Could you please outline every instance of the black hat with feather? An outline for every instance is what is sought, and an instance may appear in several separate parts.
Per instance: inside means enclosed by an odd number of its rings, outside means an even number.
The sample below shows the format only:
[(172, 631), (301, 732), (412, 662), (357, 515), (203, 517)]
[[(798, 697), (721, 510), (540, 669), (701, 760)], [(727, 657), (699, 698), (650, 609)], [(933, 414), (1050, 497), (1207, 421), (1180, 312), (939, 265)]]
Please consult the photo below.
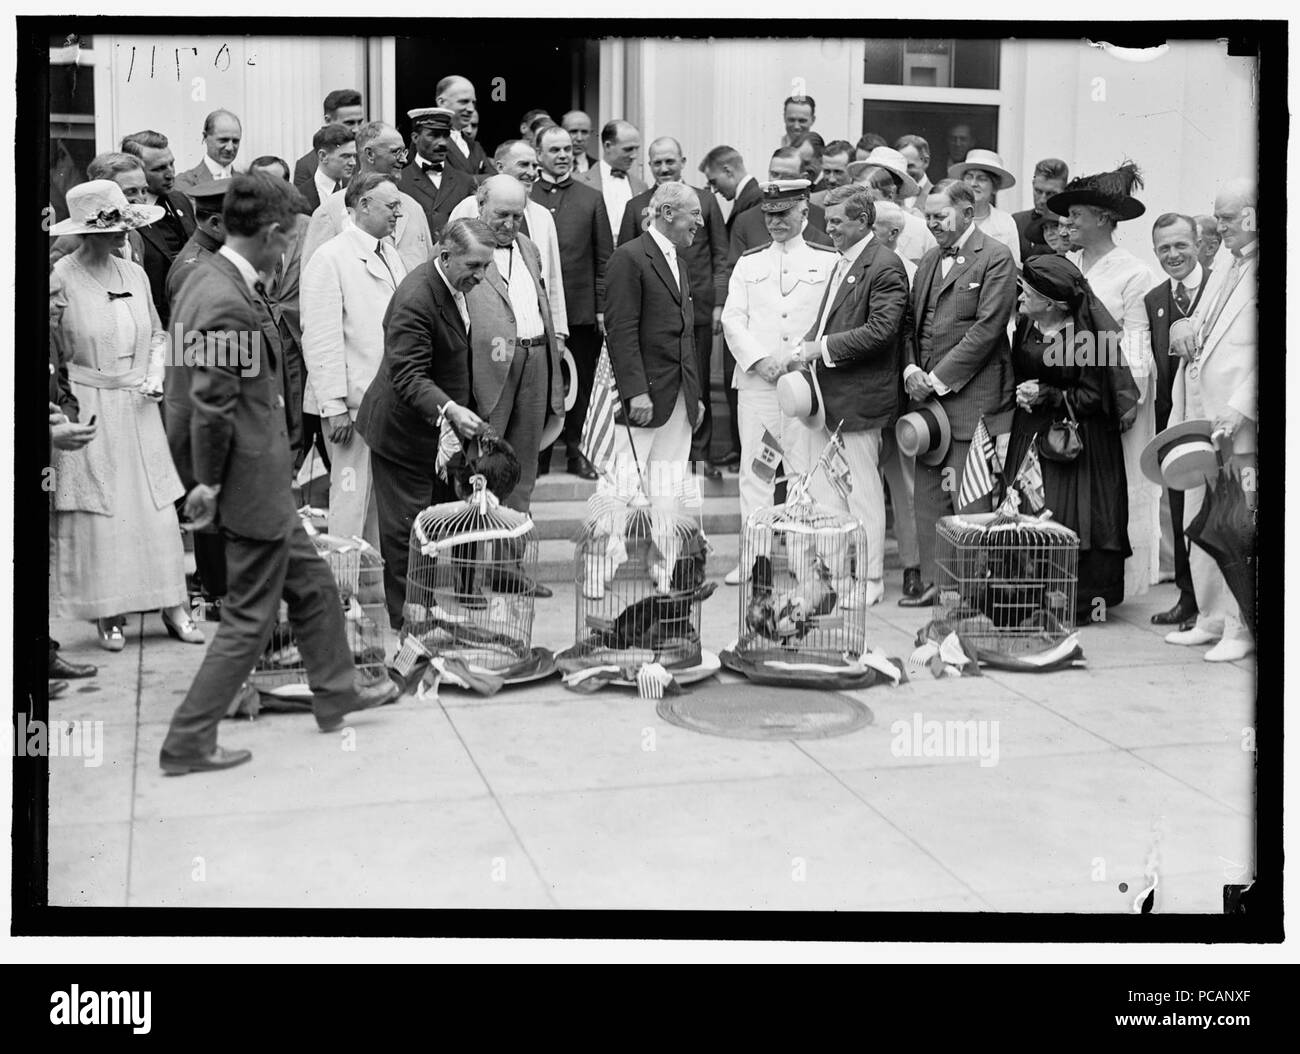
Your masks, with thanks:
[(1114, 171), (1079, 177), (1071, 181), (1062, 192), (1047, 199), (1046, 208), (1057, 216), (1065, 216), (1071, 206), (1084, 205), (1112, 210), (1123, 220), (1134, 219), (1144, 214), (1145, 206), (1132, 195), (1132, 190), (1144, 187), (1141, 175), (1136, 165), (1130, 161), (1125, 161)]

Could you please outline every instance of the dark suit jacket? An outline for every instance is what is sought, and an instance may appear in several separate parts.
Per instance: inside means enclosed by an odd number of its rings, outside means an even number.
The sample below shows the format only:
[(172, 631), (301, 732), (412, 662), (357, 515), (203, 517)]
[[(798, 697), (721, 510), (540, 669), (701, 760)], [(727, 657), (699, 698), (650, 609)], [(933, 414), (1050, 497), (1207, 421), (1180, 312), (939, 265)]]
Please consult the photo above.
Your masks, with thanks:
[(304, 181), (311, 182), (319, 162), (316, 150), (310, 150), (295, 162), (291, 178), (292, 183), (297, 186)]
[(301, 193), (307, 204), (308, 208), (306, 215), (310, 216), (321, 205), (318, 187), (317, 189), (314, 177), (315, 167), (302, 181), (295, 180), (294, 186)]
[[(1144, 298), (1150, 329), (1152, 348), (1157, 374), (1155, 409), (1157, 431), (1165, 430), (1172, 408), (1172, 387), (1182, 362), (1181, 358), (1169, 355), (1169, 330), (1172, 323), (1184, 316), (1174, 300), (1172, 283), (1166, 280), (1148, 292)], [(1202, 267), (1202, 282), (1189, 308), (1188, 315), (1194, 313), (1209, 280), (1211, 269)]]
[(748, 182), (734, 201), (732, 208), (726, 220), (726, 230), (730, 236), (736, 223), (742, 215), (760, 204), (762, 195), (756, 179)]
[(1050, 254), (1055, 251), (1047, 242), (1042, 232), (1048, 220), (1044, 216), (1033, 208), (1012, 214), (1020, 236), (1020, 250), (1022, 262), (1033, 256)]
[(70, 384), (66, 362), (62, 353), (60, 340), (57, 335), (57, 328), (51, 324), (49, 339), (50, 370), (48, 402), (58, 406), (70, 422), (78, 422), (79, 404)]
[(372, 451), (388, 459), (426, 472), (431, 479), (435, 476), (435, 458), (439, 436), (438, 416), (448, 399), (474, 410), (469, 338), (454, 299), (431, 259), (409, 272), (392, 297), (384, 319), (385, 357), (358, 410), (355, 426)]
[(827, 427), (832, 430), (842, 420), (844, 432), (857, 432), (889, 426), (898, 409), (902, 337), (908, 297), (907, 273), (898, 255), (873, 237), (856, 259), (839, 286), (834, 301), (828, 304), (830, 282), (815, 322), (804, 339), (815, 340), (823, 316), (827, 319), (824, 334), (833, 368), (818, 365), (818, 376), (825, 405)]
[(167, 277), (175, 257), (188, 239), (192, 236), (197, 226), (192, 203), (186, 195), (178, 190), (173, 190), (166, 198), (178, 217), (183, 231), (180, 245), (173, 251), (159, 226), (167, 221), (166, 217), (149, 226), (138, 228), (142, 241), (142, 264), (148, 276), (153, 297), (162, 325), (168, 328), (170, 308), (167, 291)]
[(531, 199), (550, 211), (556, 226), (568, 325), (593, 326), (597, 312), (604, 311), (606, 266), (613, 249), (613, 241), (603, 195), (572, 177), (557, 185), (540, 177), (532, 184)]
[[(697, 230), (692, 245), (678, 254), (687, 261), (691, 293), (695, 308), (695, 326), (711, 324), (713, 308), (725, 301), (729, 271), (727, 259), (729, 243), (725, 222), (712, 191), (694, 187), (701, 202), (703, 225)], [(625, 212), (619, 234), (618, 245), (626, 244), (643, 233), (643, 215), (653, 195), (653, 187), (632, 198)]]
[(496, 174), (483, 148), (478, 142), (474, 141), (470, 145), (469, 157), (461, 154), (459, 147), (453, 142), (448, 144), (446, 167), (451, 167), (471, 176), (487, 174)]
[(216, 253), (196, 266), (177, 294), (174, 316), (176, 325), (188, 333), (237, 333), (256, 338), (258, 354), (245, 371), (232, 355), (223, 363), (211, 343), (196, 357), (189, 343), (168, 363), (164, 377), (165, 422), (172, 455), (187, 491), (196, 483), (223, 486), (217, 501), (220, 526), (248, 538), (271, 540), (286, 537), (299, 522), (291, 491), (293, 465), (286, 424), (281, 376), (280, 334), (268, 308), (249, 288), (233, 262)]
[(685, 299), (662, 252), (648, 232), (614, 250), (606, 274), (607, 299), (605, 317), (607, 344), (618, 390), (626, 410), (633, 396), (649, 393), (655, 409), (649, 427), (661, 427), (673, 411), (679, 391), (683, 396), (692, 426), (697, 419), (701, 387), (694, 346), (694, 312), (688, 284)]
[(476, 188), (474, 178), (465, 172), (444, 163), (440, 187), (435, 188), (428, 176), (413, 162), (403, 170), (399, 187), (421, 205), (427, 218), (431, 238), (437, 243), (452, 211), (463, 199), (474, 194)]
[[(948, 416), (953, 439), (969, 441), (982, 415), (992, 435), (1009, 430), (1014, 410), (1014, 383), (1007, 327), (1017, 299), (1017, 273), (1010, 249), (975, 228), (945, 279), (940, 272), (941, 249), (932, 249), (921, 259), (912, 287), (905, 336), (905, 361), (932, 372), (953, 391), (939, 399)], [(921, 345), (926, 303), (932, 280), (941, 284), (930, 335), (930, 354), (924, 354)]]

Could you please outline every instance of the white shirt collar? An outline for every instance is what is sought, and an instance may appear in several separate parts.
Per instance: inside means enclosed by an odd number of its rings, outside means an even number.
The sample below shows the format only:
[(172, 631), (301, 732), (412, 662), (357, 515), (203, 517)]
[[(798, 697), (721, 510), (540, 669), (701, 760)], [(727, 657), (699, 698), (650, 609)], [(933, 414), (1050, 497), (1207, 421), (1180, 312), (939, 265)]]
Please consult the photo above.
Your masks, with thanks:
[(443, 268), (440, 256), (434, 256), (434, 261), (435, 269), (449, 291), (459, 306), (463, 295), (452, 286)]
[(255, 291), (255, 284), (262, 280), (260, 274), (247, 259), (224, 243), (218, 250), (219, 254), (230, 260), (239, 271), (251, 291)]
[(963, 248), (969, 240), (976, 228), (976, 224), (973, 220), (956, 242), (954, 246), (958, 249)]
[[(1242, 249), (1240, 255), (1243, 260), (1248, 260), (1254, 257), (1257, 252), (1258, 243), (1258, 239), (1254, 239)], [(1235, 255), (1230, 252), (1230, 255)]]
[(740, 180), (736, 187), (734, 201), (739, 199), (744, 189), (748, 183), (755, 180), (755, 177), (751, 174), (747, 174), (744, 178)]
[(206, 153), (201, 160), (213, 179), (223, 179), (230, 178), (232, 174), (232, 166), (228, 165), (223, 167), (214, 162)]
[(779, 253), (788, 253), (796, 250), (804, 246), (803, 230), (807, 230), (808, 222), (805, 217), (802, 230), (783, 243), (773, 243)]
[(848, 263), (851, 266), (874, 238), (874, 232), (869, 230), (865, 237), (851, 246), (843, 252), (842, 256)]
[[(611, 181), (619, 178), (612, 175), (613, 170), (609, 163), (602, 158), (598, 163), (602, 184), (607, 181)], [(630, 178), (630, 172), (623, 181), (629, 188), (631, 187)]]
[[(326, 176), (318, 166), (314, 175), (314, 179), (319, 195), (321, 201), (323, 202), (336, 192), (334, 188), (335, 181)], [(341, 189), (338, 193), (342, 193)]]
[(677, 254), (676, 247), (657, 229), (652, 222), (648, 230), (651, 236), (664, 255), (666, 259), (671, 260), (675, 259)]
[[(1186, 278), (1181, 281), (1186, 291), (1190, 293), (1198, 289), (1204, 280), (1203, 268), (1198, 261), (1192, 270)], [(1171, 290), (1176, 288), (1178, 281), (1171, 276), (1168, 279)]]

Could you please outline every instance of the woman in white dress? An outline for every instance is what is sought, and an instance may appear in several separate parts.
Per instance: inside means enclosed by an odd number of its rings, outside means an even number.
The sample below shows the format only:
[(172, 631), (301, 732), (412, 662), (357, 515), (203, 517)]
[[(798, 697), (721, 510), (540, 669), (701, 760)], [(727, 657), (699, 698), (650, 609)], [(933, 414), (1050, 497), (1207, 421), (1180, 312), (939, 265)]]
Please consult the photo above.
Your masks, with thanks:
[(1050, 211), (1064, 218), (1072, 248), (1066, 257), (1078, 267), (1099, 299), (1123, 328), (1122, 355), (1139, 392), (1136, 416), (1122, 436), (1129, 502), (1129, 539), (1133, 554), (1125, 565), (1125, 597), (1140, 596), (1158, 581), (1160, 541), (1160, 488), (1149, 481), (1140, 468), (1140, 453), (1155, 434), (1155, 365), (1143, 297), (1157, 281), (1146, 265), (1133, 254), (1115, 245), (1114, 234), (1118, 222), (1141, 216), (1146, 209), (1131, 193), (1142, 186), (1139, 171), (1128, 161), (1116, 171), (1077, 178), (1046, 203)]
[(969, 151), (965, 160), (950, 167), (948, 173), (949, 178), (961, 180), (971, 187), (975, 200), (974, 223), (984, 234), (1001, 242), (1011, 250), (1017, 270), (1021, 268), (1020, 237), (1014, 218), (1008, 213), (992, 204), (995, 193), (1013, 187), (1016, 181), (1013, 174), (1005, 168), (999, 155), (994, 151), (974, 149)]
[(143, 268), (117, 255), (128, 231), (159, 219), (164, 211), (158, 206), (129, 205), (119, 185), (111, 180), (92, 180), (67, 191), (70, 218), (52, 227), (51, 235), (83, 234), (80, 247), (54, 265), (61, 304), (50, 306), (83, 420), (97, 419), (99, 430), (95, 440), (79, 450), (54, 451), (53, 533), (57, 540), (51, 584), (51, 615), (96, 620), (100, 645), (111, 652), (123, 650), (125, 613), (160, 609), (169, 635), (193, 644), (205, 641), (188, 613), (183, 546), (174, 503), (184, 492), (172, 460), (159, 410), (167, 346)]

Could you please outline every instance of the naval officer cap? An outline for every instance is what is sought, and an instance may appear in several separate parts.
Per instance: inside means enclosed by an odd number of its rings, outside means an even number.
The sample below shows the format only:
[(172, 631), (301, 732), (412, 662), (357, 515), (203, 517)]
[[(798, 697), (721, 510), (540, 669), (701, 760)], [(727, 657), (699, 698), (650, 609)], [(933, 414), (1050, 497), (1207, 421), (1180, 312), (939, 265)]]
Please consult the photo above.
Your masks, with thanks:
[(759, 184), (762, 195), (760, 207), (765, 212), (779, 212), (788, 211), (801, 201), (806, 200), (811, 183), (806, 179), (793, 179), (789, 180), (773, 180)]
[(413, 131), (426, 127), (450, 131), (453, 126), (454, 112), (450, 109), (439, 107), (428, 107), (409, 110), (407, 115), (411, 122)]

